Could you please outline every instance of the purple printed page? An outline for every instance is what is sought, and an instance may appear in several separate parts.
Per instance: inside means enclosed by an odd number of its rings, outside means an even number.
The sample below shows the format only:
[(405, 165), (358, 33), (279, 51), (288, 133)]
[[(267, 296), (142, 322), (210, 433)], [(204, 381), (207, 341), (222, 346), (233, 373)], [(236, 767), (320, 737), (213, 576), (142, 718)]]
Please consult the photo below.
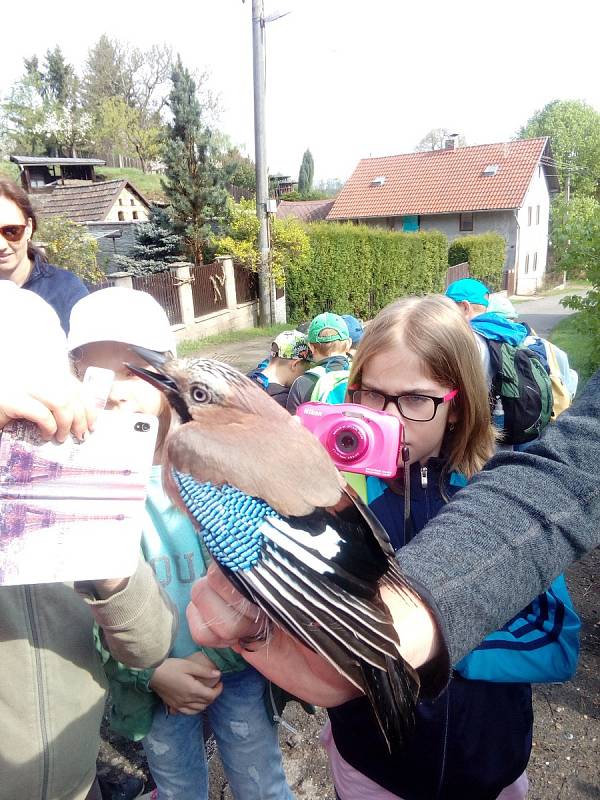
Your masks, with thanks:
[(130, 576), (134, 572), (138, 561), (142, 519), (147, 484), (152, 463), (159, 420), (149, 415), (102, 412), (98, 418), (95, 431), (82, 443), (72, 438), (61, 444), (43, 441), (34, 425), (17, 421), (5, 427), (0, 438), (0, 585), (77, 581)]

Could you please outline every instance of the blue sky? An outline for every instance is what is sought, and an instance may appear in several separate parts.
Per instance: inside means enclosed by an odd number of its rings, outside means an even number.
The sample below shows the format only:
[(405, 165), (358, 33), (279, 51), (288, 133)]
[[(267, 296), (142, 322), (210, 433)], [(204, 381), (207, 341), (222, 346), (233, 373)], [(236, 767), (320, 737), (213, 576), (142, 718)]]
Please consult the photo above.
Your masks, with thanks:
[[(578, 0), (567, 3), (554, 0), (504, 0), (498, 4), (479, 0), (435, 0), (409, 4), (392, 0), (265, 0), (265, 13), (292, 12), (267, 26), (267, 142), (270, 171), (297, 175), (303, 151), (309, 146), (314, 156), (316, 179), (347, 178), (360, 158), (411, 151), (422, 136), (432, 127), (445, 127), (464, 135), (469, 145), (510, 139), (534, 111), (556, 97), (584, 99), (600, 110), (600, 94), (594, 4)], [(106, 0), (98, 4), (53, 0), (51, 21), (46, 3), (32, 1), (22, 30), (5, 36), (0, 53), (0, 94), (21, 74), (23, 57), (59, 43), (69, 60), (80, 66), (90, 46), (104, 33), (143, 48), (159, 41), (169, 43), (192, 69), (209, 71), (212, 88), (221, 95), (221, 128), (253, 155), (253, 128), (251, 0), (211, 0), (128, 3)]]

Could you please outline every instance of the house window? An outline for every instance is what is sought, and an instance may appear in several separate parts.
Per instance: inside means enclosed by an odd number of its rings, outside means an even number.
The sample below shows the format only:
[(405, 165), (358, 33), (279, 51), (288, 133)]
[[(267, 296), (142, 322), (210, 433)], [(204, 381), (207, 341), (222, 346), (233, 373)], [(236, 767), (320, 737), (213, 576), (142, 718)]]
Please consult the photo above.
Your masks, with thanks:
[(536, 208), (536, 225), (539, 225), (540, 223), (540, 205), (537, 205)]
[(119, 211), (118, 213), (118, 217), (119, 221), (123, 221), (125, 220), (125, 216), (123, 211)]
[(533, 263), (532, 270), (534, 273), (537, 269), (537, 252), (535, 252), (533, 256)]
[(459, 220), (459, 231), (473, 231), (473, 213), (461, 213)]
[(530, 205), (528, 208), (528, 226), (531, 226), (532, 224), (532, 208)]
[(135, 204), (135, 200), (136, 199), (132, 198), (130, 200), (130, 205), (134, 206)]
[(119, 198), (119, 205), (122, 206), (123, 204), (123, 199), (121, 198)]
[(132, 216), (134, 220), (138, 220), (138, 213), (137, 211), (133, 211), (132, 214)]
[(525, 265), (524, 270), (525, 274), (528, 274), (529, 270), (529, 254), (526, 254), (525, 261)]

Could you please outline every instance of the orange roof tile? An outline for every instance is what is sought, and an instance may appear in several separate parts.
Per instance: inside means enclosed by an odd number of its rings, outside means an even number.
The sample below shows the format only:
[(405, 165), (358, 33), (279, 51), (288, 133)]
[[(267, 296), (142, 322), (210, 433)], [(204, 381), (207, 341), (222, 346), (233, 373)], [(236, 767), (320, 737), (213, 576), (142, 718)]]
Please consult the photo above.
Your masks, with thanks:
[[(544, 154), (550, 157), (547, 137), (502, 143), (414, 153), (385, 157), (362, 159), (336, 199), (326, 219), (333, 220), (424, 214), (436, 214), (520, 208), (534, 172)], [(490, 165), (497, 165), (498, 169), (496, 175), (484, 175), (484, 170)], [(556, 178), (546, 166), (548, 177), (556, 183)], [(377, 178), (385, 178), (382, 184), (372, 182)]]

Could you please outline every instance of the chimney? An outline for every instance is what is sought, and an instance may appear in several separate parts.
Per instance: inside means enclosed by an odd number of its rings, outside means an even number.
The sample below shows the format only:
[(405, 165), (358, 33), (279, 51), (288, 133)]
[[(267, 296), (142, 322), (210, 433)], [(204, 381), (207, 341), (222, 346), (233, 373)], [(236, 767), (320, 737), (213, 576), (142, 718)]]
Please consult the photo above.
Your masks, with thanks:
[(453, 150), (457, 148), (458, 144), (458, 139), (459, 133), (455, 133), (450, 135), (445, 139), (444, 144), (444, 150)]

